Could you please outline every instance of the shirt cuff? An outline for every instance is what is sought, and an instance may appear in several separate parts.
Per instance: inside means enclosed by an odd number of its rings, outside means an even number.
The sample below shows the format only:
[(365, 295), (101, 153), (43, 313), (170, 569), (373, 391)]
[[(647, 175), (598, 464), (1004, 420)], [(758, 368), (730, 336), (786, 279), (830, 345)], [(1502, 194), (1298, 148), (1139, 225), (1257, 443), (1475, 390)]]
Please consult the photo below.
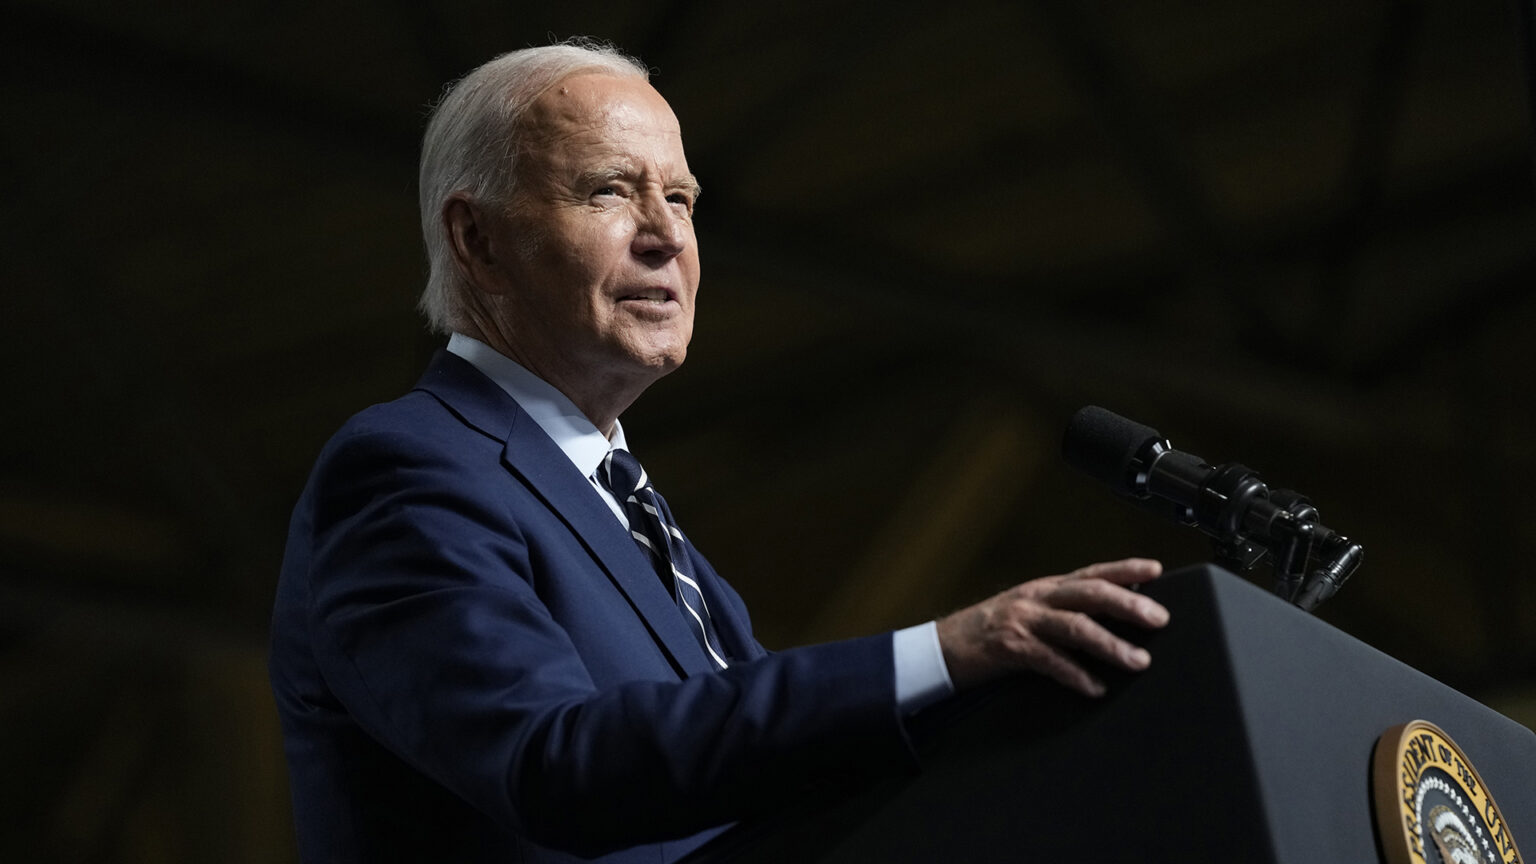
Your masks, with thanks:
[(894, 632), (893, 644), (897, 708), (903, 713), (910, 715), (953, 694), (954, 690), (943, 656), (935, 620)]

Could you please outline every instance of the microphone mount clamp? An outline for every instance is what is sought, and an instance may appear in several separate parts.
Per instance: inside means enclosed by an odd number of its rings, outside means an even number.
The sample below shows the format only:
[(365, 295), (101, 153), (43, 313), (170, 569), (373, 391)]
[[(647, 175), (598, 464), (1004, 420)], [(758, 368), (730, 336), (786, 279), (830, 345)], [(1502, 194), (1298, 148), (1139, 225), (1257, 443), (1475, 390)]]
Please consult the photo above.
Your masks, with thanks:
[(1173, 449), (1168, 439), (1157, 437), (1146, 441), (1130, 462), (1127, 494), (1166, 513), (1178, 522), (1198, 528), (1212, 538), (1217, 564), (1237, 573), (1247, 572), (1267, 559), (1275, 576), (1274, 593), (1309, 612), (1337, 592), (1363, 561), (1363, 547), (1321, 524), (1318, 511), (1307, 498), (1289, 489), (1270, 490), (1255, 471), (1235, 462), (1211, 467), (1195, 456)]

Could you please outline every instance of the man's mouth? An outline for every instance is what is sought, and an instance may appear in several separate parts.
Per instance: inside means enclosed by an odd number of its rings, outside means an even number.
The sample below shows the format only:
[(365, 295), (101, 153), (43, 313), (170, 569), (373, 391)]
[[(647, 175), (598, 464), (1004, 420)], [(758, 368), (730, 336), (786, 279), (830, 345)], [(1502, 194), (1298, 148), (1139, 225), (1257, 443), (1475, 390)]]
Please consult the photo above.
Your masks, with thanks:
[(638, 301), (662, 304), (674, 300), (674, 295), (668, 288), (645, 288), (624, 295), (618, 298), (622, 301)]

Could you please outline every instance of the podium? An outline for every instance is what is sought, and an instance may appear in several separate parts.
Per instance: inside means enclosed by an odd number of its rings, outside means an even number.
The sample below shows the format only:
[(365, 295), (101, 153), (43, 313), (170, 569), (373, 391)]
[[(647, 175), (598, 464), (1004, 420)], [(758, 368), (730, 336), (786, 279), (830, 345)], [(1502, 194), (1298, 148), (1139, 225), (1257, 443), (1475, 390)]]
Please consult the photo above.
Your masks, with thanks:
[(1044, 681), (1023, 678), (952, 701), (912, 722), (921, 769), (881, 780), (849, 796), (801, 801), (774, 816), (736, 826), (686, 860), (713, 864), (787, 861), (856, 864), (864, 862), (1242, 862), (1246, 864), (1357, 864), (1382, 861), (1371, 795), (1373, 747), (1386, 729), (1418, 718), (1436, 724), (1460, 746), (1491, 791), (1516, 842), (1536, 850), (1536, 733), (1223, 570), (1207, 566), (1172, 572), (1143, 589), (1171, 609), (1171, 623), (1162, 630), (1133, 637), (1152, 652), (1153, 666), (1139, 675), (1108, 675), (1111, 693), (1101, 700), (1087, 700)]

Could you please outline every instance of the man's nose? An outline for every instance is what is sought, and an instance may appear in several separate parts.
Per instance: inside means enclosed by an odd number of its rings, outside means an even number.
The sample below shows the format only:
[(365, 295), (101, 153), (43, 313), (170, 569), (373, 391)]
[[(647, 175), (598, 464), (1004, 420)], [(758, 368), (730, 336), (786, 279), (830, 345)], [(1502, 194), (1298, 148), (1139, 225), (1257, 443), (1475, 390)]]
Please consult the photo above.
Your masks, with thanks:
[(680, 254), (686, 249), (691, 234), (685, 218), (678, 213), (675, 206), (668, 202), (662, 194), (645, 195), (638, 203), (637, 224), (632, 249), (636, 255), (667, 261)]

